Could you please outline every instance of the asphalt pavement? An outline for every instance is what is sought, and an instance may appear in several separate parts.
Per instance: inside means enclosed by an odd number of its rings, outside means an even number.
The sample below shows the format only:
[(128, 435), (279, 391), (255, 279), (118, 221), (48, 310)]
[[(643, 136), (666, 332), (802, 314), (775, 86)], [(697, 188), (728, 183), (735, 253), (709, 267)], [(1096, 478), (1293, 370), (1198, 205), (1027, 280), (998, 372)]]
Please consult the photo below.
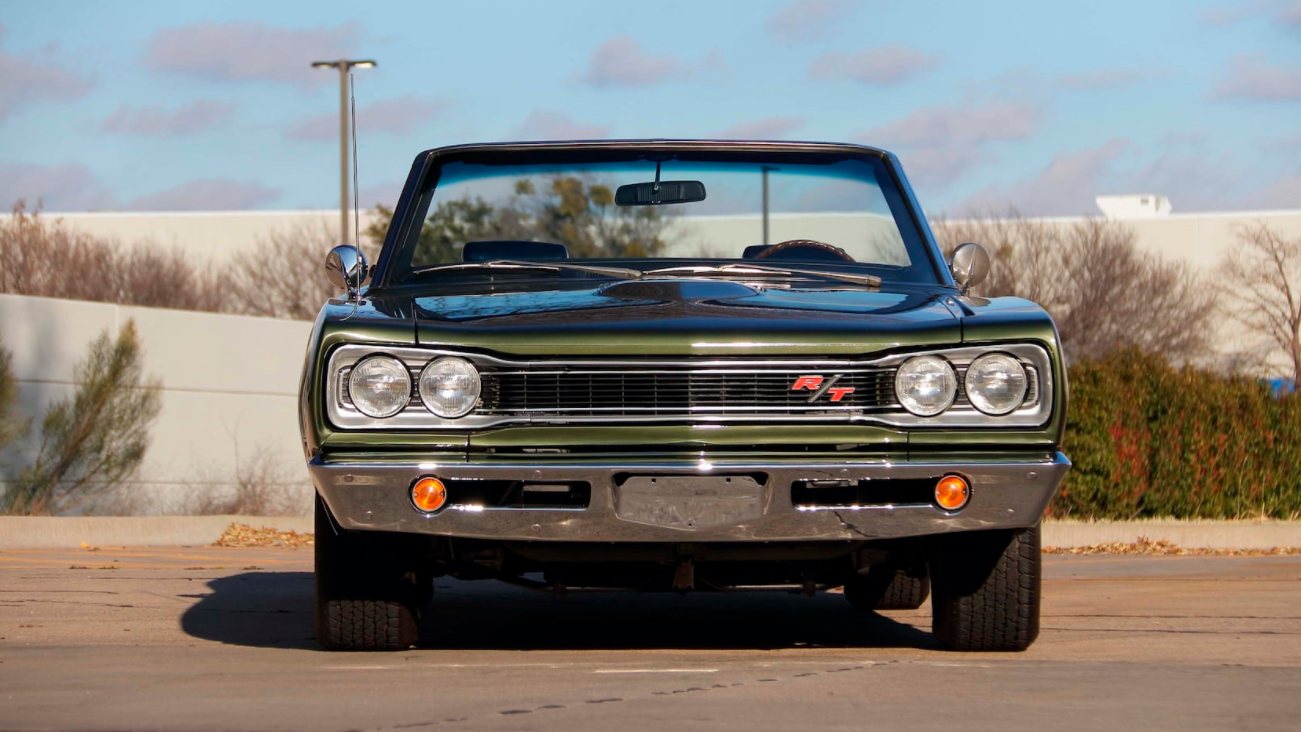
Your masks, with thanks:
[(939, 651), (929, 633), (930, 609), (859, 614), (838, 595), (735, 594), (546, 596), (495, 583), (438, 580), (436, 601), (424, 619), (422, 648), (391, 654), (329, 654), (314, 648), (310, 549), (201, 548), (0, 552), (0, 730), (340, 730), (499, 729), (632, 730), (1095, 729), (1117, 730), (1296, 729), (1301, 725), (1301, 557), (1048, 556), (1042, 633), (1038, 643), (1022, 654), (955, 654)]

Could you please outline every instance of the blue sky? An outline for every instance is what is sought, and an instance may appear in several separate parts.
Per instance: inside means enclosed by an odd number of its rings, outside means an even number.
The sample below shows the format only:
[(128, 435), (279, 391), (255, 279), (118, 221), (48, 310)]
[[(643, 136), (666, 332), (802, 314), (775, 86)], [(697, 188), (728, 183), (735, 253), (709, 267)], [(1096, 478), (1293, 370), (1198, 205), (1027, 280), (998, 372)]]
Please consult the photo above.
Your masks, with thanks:
[(477, 141), (587, 137), (758, 137), (865, 142), (897, 151), (929, 211), (954, 214), (1011, 204), (1036, 214), (1090, 213), (1094, 195), (1150, 191), (1170, 196), (1176, 211), (1301, 208), (1301, 1), (1184, 2), (963, 2), (903, 3), (878, 0), (658, 1), (650, 5), (601, 2), (112, 2), (5, 2), (0, 24), (0, 198), (42, 198), (48, 211), (324, 208), (338, 206), (337, 74), (307, 68), (309, 61), (343, 56), (378, 59), (380, 68), (356, 71), (362, 205), (392, 201), (415, 153), (434, 146)]

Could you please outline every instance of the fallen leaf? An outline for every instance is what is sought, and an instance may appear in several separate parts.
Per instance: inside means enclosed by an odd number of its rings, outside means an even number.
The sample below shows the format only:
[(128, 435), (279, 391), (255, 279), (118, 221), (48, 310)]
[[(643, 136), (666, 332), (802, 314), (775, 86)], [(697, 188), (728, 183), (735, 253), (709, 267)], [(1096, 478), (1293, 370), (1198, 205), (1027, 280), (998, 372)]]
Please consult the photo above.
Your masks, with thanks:
[(309, 533), (300, 533), (292, 531), (283, 532), (275, 529), (265, 528), (254, 528), (247, 525), (235, 523), (231, 525), (213, 545), (219, 547), (262, 547), (277, 546), (294, 548), (314, 545), (314, 535)]

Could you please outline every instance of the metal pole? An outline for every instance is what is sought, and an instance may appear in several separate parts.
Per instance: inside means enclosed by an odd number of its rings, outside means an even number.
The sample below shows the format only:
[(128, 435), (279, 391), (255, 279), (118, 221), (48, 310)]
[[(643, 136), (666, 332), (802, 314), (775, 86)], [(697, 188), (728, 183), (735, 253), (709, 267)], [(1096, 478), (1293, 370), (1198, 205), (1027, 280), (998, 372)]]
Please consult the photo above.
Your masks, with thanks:
[(337, 63), (340, 74), (340, 127), (341, 173), (340, 186), (341, 196), (340, 201), (341, 243), (347, 244), (349, 240), (349, 149), (349, 130), (348, 101), (349, 73), (350, 65), (348, 61), (341, 60)]
[(766, 247), (769, 243), (769, 167), (765, 166), (762, 169), (762, 244)]

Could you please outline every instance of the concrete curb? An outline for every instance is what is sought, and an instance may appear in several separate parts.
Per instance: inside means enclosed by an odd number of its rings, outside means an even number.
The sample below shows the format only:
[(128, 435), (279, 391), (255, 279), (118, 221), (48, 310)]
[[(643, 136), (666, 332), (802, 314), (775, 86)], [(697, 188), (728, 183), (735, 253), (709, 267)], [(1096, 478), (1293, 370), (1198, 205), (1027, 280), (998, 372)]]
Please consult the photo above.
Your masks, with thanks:
[[(83, 544), (99, 547), (205, 546), (214, 543), (232, 523), (306, 533), (313, 531), (313, 519), (309, 517), (258, 517), (222, 515), (217, 516), (79, 517), (0, 517), (0, 550), (78, 548)], [(1131, 543), (1142, 537), (1152, 541), (1165, 540), (1185, 548), (1266, 549), (1276, 547), (1301, 547), (1301, 521), (1102, 521), (1096, 522), (1050, 521), (1044, 523), (1043, 546), (1072, 547), (1116, 542)]]
[(232, 523), (241, 523), (257, 528), (274, 528), (282, 531), (313, 532), (312, 517), (258, 517), (227, 515), (211, 516), (80, 517), (0, 517), (0, 549), (53, 549), (78, 548), (83, 544), (98, 547), (201, 546), (212, 545)]

